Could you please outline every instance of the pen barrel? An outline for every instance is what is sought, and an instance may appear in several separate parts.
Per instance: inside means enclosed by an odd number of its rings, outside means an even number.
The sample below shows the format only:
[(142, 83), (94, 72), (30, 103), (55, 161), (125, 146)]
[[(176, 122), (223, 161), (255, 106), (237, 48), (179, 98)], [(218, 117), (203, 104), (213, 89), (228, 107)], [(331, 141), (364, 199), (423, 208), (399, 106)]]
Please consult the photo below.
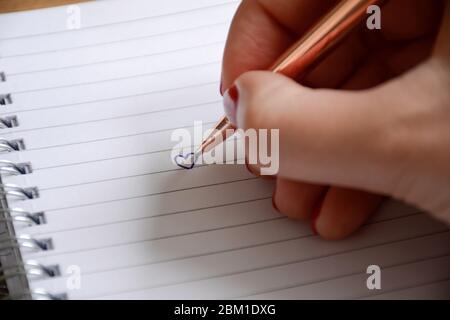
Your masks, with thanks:
[[(314, 64), (320, 60), (327, 53), (362, 20), (363, 16), (367, 13), (367, 8), (372, 5), (381, 4), (385, 0), (343, 0), (327, 14), (308, 32), (299, 40), (292, 45), (272, 66), (269, 70), (293, 78), (297, 78), (305, 75)], [(215, 132), (205, 139), (195, 154), (199, 154), (212, 150), (219, 142), (226, 139), (226, 130), (235, 128), (224, 116), (215, 127)]]
[(271, 71), (285, 75), (292, 78), (302, 76), (321, 58), (327, 53), (360, 22), (363, 16), (367, 14), (367, 9), (369, 6), (379, 4), (381, 0), (343, 0), (317, 23), (314, 27), (292, 46), (274, 63), (270, 69)]
[(232, 134), (236, 128), (229, 120), (225, 115), (219, 121), (214, 127), (214, 129), (209, 136), (205, 138), (199, 148), (199, 152), (204, 153), (211, 151), (214, 147), (218, 145), (218, 143), (227, 140)]

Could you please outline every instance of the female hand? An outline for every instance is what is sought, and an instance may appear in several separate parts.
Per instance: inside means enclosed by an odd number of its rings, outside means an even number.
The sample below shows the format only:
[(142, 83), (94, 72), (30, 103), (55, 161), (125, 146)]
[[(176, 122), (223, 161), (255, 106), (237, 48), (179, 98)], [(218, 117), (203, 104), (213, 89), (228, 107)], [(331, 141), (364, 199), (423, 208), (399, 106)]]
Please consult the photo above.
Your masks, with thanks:
[[(311, 219), (313, 229), (324, 238), (337, 239), (345, 237), (357, 230), (374, 211), (386, 194), (411, 203), (433, 213), (450, 223), (450, 27), (450, 1), (406, 0), (392, 0), (383, 7), (381, 30), (367, 30), (365, 22), (356, 30), (299, 84), (283, 76), (265, 71), (250, 71), (266, 69), (321, 16), (337, 1), (331, 0), (243, 0), (232, 23), (224, 54), (221, 92), (235, 84), (237, 95), (225, 92), (226, 112), (240, 128), (280, 129), (280, 164), (273, 201), (279, 211), (293, 218)], [(249, 170), (257, 174), (259, 170), (258, 165), (249, 165)]]

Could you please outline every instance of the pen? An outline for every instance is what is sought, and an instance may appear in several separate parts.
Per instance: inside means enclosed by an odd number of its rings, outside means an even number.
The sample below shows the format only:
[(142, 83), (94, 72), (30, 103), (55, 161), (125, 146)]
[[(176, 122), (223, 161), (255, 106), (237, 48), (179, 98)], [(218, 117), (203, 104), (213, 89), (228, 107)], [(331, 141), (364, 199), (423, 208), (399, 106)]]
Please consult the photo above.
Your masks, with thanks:
[[(381, 0), (342, 0), (301, 38), (296, 42), (283, 54), (279, 58), (269, 69), (270, 71), (282, 74), (289, 77), (301, 77), (305, 75), (314, 64), (327, 53), (357, 25), (367, 13), (367, 7), (378, 4)], [(225, 115), (219, 120), (211, 134), (204, 140), (196, 151), (191, 154), (191, 168), (203, 153), (212, 149), (218, 144), (217, 141), (225, 141), (227, 130), (234, 130), (236, 129)], [(223, 139), (217, 139), (218, 134)]]

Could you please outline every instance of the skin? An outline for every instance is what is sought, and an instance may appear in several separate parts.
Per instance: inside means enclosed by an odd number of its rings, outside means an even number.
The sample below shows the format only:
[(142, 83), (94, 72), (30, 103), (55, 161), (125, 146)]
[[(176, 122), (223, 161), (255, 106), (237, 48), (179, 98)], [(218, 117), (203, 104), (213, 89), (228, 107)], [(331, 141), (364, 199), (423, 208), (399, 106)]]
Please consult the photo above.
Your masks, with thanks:
[[(237, 12), (231, 26), (224, 54), (221, 92), (235, 84), (238, 93), (236, 117), (237, 127), (244, 128), (280, 128), (280, 166), (273, 198), (274, 206), (282, 213), (296, 219), (309, 219), (317, 233), (327, 239), (341, 239), (355, 232), (375, 211), (385, 196), (391, 196), (421, 208), (450, 223), (450, 1), (408, 0), (391, 0), (382, 9), (382, 29), (377, 31), (369, 30), (362, 24), (300, 83), (293, 80), (264, 70), (337, 1), (327, 0), (243, 0)], [(259, 172), (259, 165), (249, 165), (249, 170), (255, 174)]]

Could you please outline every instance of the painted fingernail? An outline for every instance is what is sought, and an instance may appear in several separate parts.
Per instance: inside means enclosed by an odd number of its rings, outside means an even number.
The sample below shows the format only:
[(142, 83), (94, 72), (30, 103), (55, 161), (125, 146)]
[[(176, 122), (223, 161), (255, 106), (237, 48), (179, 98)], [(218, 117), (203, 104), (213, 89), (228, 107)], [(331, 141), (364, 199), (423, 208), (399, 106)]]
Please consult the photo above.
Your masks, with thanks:
[(245, 166), (248, 172), (251, 173), (253, 172), (251, 171), (249, 166), (247, 162), (247, 160), (245, 160)]
[(228, 118), (232, 124), (236, 124), (236, 116), (238, 97), (238, 91), (235, 85), (234, 85), (227, 90), (226, 90), (223, 96), (223, 102), (225, 113)]
[(311, 217), (311, 228), (314, 234), (317, 235), (318, 235), (317, 228), (316, 223), (317, 225), (317, 220), (320, 214), (323, 204), (323, 199), (321, 199), (316, 205), (314, 209), (313, 210)]
[(253, 175), (259, 175), (253, 171), (249, 165), (247, 161), (246, 159), (245, 164), (247, 171)]
[(275, 188), (272, 198), (272, 205), (275, 210), (279, 212), (279, 210), (275, 202), (276, 190)]

